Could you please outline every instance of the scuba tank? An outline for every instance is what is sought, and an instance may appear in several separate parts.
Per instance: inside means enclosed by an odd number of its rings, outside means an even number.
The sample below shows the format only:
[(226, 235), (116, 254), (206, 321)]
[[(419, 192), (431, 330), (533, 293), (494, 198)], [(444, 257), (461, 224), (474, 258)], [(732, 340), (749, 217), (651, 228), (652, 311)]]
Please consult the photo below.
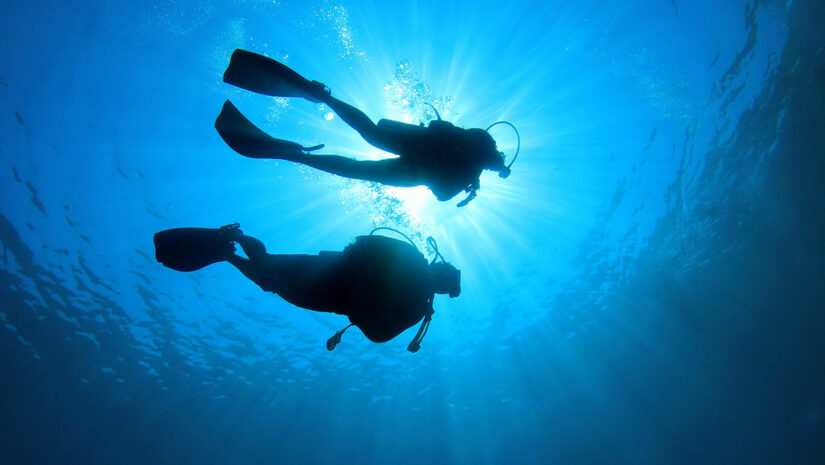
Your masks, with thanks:
[[(416, 335), (406, 349), (413, 353), (417, 352), (420, 348), (421, 343), (427, 332), (432, 318), (432, 311), (425, 315)], [(338, 343), (340, 343), (342, 336), (347, 329), (355, 324), (351, 324), (340, 330), (327, 340), (326, 345), (328, 351), (334, 350)], [(429, 264), (432, 265), (439, 259), (444, 263), (446, 262), (438, 250), (437, 244), (434, 238), (431, 236), (427, 238), (427, 243), (434, 251), (435, 255)], [(371, 237), (376, 231), (383, 230), (387, 230), (395, 232), (403, 237), (417, 250), (419, 249), (412, 240), (407, 235), (396, 229), (388, 227), (376, 227), (369, 234)], [(449, 296), (454, 297), (458, 294), (451, 291)], [(460, 271), (456, 277), (460, 282)], [(432, 304), (432, 299), (427, 303)]]

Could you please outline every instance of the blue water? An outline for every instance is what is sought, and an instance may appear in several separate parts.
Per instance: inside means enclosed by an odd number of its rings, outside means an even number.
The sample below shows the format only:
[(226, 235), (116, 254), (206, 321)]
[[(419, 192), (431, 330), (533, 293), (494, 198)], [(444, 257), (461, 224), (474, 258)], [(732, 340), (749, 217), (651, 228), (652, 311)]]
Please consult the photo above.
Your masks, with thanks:
[[(0, 453), (7, 464), (343, 463), (348, 464), (825, 464), (825, 216), (825, 39), (822, 1), (581, 1), (243, 1), (66, 2), (42, 1), (5, 3), (0, 20)], [(353, 328), (333, 353), (324, 341), (347, 323), (343, 316), (302, 311), (259, 289), (226, 263), (177, 274), (153, 261), (152, 234), (163, 229), (185, 226), (215, 227), (237, 221), (276, 254), (339, 250), (375, 226), (393, 226), (411, 234), (423, 250), (425, 237), (434, 236), (443, 255), (463, 271), (460, 298), (436, 297), (433, 323), (419, 353), (406, 352), (414, 327), (386, 344), (373, 344)], [(212, 124), (227, 97), (270, 134), (365, 159), (384, 157), (320, 104), (251, 94), (220, 82), (231, 52), (240, 47), (278, 58), (372, 116), (422, 123), (434, 117), (426, 103), (434, 103), (444, 118), (464, 127), (483, 127), (503, 118), (520, 128), (523, 148), (508, 180), (484, 173), (478, 198), (464, 208), (436, 200), (426, 188), (383, 188), (291, 164), (242, 158), (225, 146)], [(502, 149), (512, 155), (516, 138), (501, 125), (492, 131)]]

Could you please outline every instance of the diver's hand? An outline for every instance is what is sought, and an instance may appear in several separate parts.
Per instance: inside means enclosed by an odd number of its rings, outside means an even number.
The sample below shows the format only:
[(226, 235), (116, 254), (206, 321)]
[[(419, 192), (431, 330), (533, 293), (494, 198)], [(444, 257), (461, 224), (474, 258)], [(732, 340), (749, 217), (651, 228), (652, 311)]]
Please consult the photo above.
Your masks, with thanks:
[(457, 207), (463, 207), (465, 206), (476, 197), (477, 194), (475, 189), (472, 189), (466, 198), (457, 204)]
[(477, 192), (480, 188), (480, 183), (478, 180), (468, 185), (462, 191), (467, 192), (470, 194), (463, 200), (457, 204), (457, 207), (461, 207), (465, 206), (477, 196)]

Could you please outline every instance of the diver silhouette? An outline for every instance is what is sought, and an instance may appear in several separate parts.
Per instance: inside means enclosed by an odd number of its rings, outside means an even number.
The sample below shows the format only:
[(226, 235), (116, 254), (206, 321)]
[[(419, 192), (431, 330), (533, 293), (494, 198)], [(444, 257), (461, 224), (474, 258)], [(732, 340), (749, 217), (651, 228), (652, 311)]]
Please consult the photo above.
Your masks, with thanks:
[[(378, 343), (388, 341), (422, 320), (417, 334), (408, 347), (409, 352), (417, 352), (428, 328), (433, 312), (434, 294), (447, 294), (454, 298), (460, 294), (460, 271), (443, 259), (433, 239), (428, 237), (428, 243), (435, 249), (436, 257), (430, 262), (410, 243), (372, 233), (384, 228), (376, 228), (368, 236), (359, 236), (341, 252), (323, 251), (315, 255), (297, 255), (269, 254), (260, 240), (244, 234), (237, 223), (216, 229), (204, 228), (175, 228), (155, 233), (154, 240), (157, 260), (167, 267), (180, 271), (193, 271), (221, 261), (229, 262), (264, 290), (275, 293), (291, 304), (305, 309), (346, 315), (352, 323), (328, 340), (327, 349), (333, 350), (345, 330), (353, 325), (359, 327), (368, 339)], [(235, 254), (235, 243), (239, 244), (248, 258)]]
[(271, 137), (255, 126), (227, 99), (215, 123), (218, 133), (231, 148), (240, 154), (251, 158), (278, 159), (299, 163), (336, 175), (400, 187), (426, 185), (440, 201), (447, 201), (463, 190), (469, 194), (458, 206), (463, 206), (473, 199), (480, 188), (480, 175), (484, 169), (497, 171), (502, 178), (507, 178), (518, 151), (509, 165), (505, 165), (503, 153), (498, 151), (495, 140), (487, 131), (497, 124), (507, 124), (518, 132), (512, 124), (503, 121), (493, 124), (485, 130), (479, 128), (463, 129), (441, 119), (436, 110), (438, 119), (431, 121), (427, 127), (384, 119), (375, 124), (361, 110), (331, 96), (331, 90), (319, 81), (310, 81), (285, 65), (270, 58), (236, 48), (223, 77), (224, 82), (261, 94), (282, 97), (299, 97), (326, 104), (347, 124), (357, 131), (363, 139), (378, 149), (395, 154), (399, 157), (377, 160), (358, 160), (338, 155), (309, 154), (325, 146), (305, 147), (297, 143)]

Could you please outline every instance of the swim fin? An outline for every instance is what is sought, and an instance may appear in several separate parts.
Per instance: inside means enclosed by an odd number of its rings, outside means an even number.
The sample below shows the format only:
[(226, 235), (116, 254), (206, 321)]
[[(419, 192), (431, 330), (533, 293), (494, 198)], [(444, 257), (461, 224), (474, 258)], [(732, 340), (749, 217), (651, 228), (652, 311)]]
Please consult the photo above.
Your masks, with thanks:
[(272, 96), (285, 97), (301, 97), (316, 102), (321, 101), (323, 97), (330, 94), (329, 90), (323, 83), (308, 80), (287, 66), (273, 59), (251, 52), (236, 48), (231, 57), (230, 62), (223, 76), (224, 82), (254, 92)]
[(244, 156), (252, 158), (275, 159), (284, 159), (291, 160), (299, 157), (309, 151), (317, 150), (325, 146), (322, 144), (311, 147), (304, 147), (294, 142), (273, 138), (258, 128), (244, 116), (228, 99), (224, 104), (215, 122), (215, 127), (222, 139), (235, 151)]
[(179, 271), (192, 271), (200, 269), (210, 264), (222, 261), (234, 253), (235, 248), (231, 241), (228, 226), (219, 229), (209, 228), (181, 228), (171, 229), (159, 232), (154, 235), (154, 242), (157, 261), (169, 268)]

